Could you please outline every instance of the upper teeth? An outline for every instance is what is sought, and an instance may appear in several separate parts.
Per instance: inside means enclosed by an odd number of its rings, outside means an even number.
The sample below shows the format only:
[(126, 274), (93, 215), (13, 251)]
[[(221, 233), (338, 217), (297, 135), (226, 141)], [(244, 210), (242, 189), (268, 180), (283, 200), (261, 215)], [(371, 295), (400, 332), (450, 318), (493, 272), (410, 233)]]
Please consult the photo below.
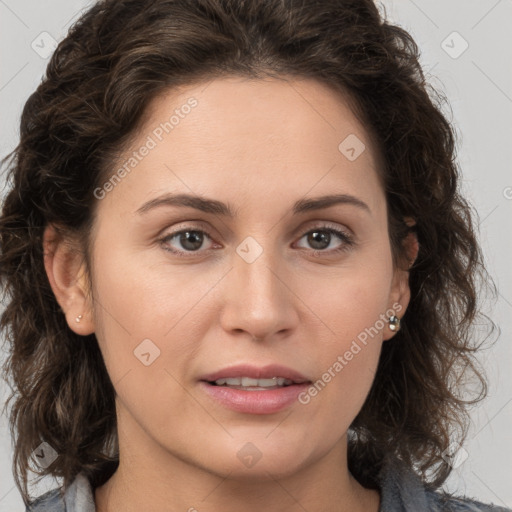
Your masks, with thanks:
[(276, 386), (290, 385), (294, 383), (289, 379), (279, 377), (275, 377), (268, 379), (257, 379), (246, 377), (242, 377), (240, 378), (224, 378), (216, 380), (214, 384), (221, 385), (237, 386), (256, 387), (270, 387)]

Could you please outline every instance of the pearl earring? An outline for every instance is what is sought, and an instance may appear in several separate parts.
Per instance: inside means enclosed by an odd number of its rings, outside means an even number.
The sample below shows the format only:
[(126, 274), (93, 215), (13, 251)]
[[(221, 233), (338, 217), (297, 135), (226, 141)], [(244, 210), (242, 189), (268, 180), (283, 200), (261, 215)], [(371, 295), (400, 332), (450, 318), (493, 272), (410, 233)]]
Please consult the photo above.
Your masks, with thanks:
[(75, 319), (76, 322), (79, 323), (80, 323), (81, 319), (82, 319), (82, 315), (78, 315)]
[(400, 319), (396, 316), (394, 315), (389, 318), (389, 329), (396, 332), (400, 330)]

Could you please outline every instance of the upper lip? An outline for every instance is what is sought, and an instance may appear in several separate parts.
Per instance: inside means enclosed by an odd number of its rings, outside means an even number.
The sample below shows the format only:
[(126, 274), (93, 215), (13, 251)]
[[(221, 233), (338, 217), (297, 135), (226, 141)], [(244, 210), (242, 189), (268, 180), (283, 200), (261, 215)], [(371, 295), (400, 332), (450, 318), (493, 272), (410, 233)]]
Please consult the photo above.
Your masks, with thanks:
[(257, 379), (264, 379), (276, 377), (281, 377), (291, 380), (295, 384), (310, 382), (307, 378), (297, 371), (281, 365), (275, 364), (271, 364), (260, 367), (244, 364), (240, 365), (232, 366), (222, 369), (210, 374), (202, 376), (199, 380), (211, 382), (224, 378), (236, 378), (247, 377)]

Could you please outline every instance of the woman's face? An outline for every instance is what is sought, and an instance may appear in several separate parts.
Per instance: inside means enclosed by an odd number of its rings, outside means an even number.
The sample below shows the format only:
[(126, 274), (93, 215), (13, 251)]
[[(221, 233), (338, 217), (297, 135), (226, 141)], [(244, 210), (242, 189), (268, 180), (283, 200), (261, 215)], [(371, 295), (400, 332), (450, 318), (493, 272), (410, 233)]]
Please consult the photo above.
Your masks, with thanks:
[[(403, 273), (394, 272), (387, 228), (385, 195), (377, 177), (376, 158), (366, 132), (340, 96), (316, 81), (248, 80), (231, 77), (174, 90), (154, 101), (133, 145), (112, 171), (112, 179), (95, 192), (98, 202), (92, 241), (93, 325), (116, 393), (120, 443), (129, 448), (120, 456), (165, 465), (181, 461), (217, 474), (235, 477), (290, 474), (328, 455), (344, 451), (346, 430), (362, 406), (372, 384), (383, 340), (393, 336), (385, 320), (394, 312), (402, 317), (408, 298)], [(294, 385), (265, 388), (277, 381), (233, 380), (222, 387), (205, 381), (242, 377), (289, 378)], [(172, 198), (178, 195), (192, 196), (185, 206)], [(339, 201), (315, 202), (322, 197), (340, 195)]]

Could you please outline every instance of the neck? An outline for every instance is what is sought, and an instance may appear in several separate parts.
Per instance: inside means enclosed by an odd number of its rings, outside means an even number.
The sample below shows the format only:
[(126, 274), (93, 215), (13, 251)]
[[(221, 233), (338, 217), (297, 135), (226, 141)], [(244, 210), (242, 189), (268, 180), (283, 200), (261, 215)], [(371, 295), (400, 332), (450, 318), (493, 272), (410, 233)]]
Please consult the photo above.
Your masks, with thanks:
[[(122, 463), (126, 460), (120, 448), (120, 464), (113, 476), (94, 492), (97, 512), (112, 512), (120, 510), (127, 512), (146, 510), (202, 512), (237, 512), (242, 509), (246, 512), (305, 512), (335, 511), (340, 512), (379, 512), (380, 496), (379, 491), (363, 488), (349, 472), (346, 461), (346, 441), (344, 440), (321, 459), (288, 476), (281, 477), (270, 472), (255, 478), (231, 478), (228, 470), (225, 475), (216, 474), (167, 454), (169, 459), (165, 469), (150, 458), (151, 463)], [(133, 461), (138, 458), (129, 457)]]
[[(106, 483), (95, 489), (96, 512), (138, 512), (142, 510), (203, 512), (259, 512), (263, 509), (267, 512), (350, 512), (378, 512), (380, 501), (379, 491), (363, 488), (348, 471), (346, 434), (320, 452), (307, 444), (307, 438), (295, 452), (279, 448), (279, 442), (267, 444), (267, 450), (254, 466), (247, 468), (235, 457), (218, 460), (207, 451), (172, 450), (164, 446), (153, 437), (121, 407), (118, 422), (119, 459), (119, 465), (116, 471)], [(263, 446), (266, 439), (259, 440), (253, 439), (256, 444)], [(271, 457), (274, 452), (280, 457)], [(283, 462), (283, 457), (288, 457), (287, 462)]]

